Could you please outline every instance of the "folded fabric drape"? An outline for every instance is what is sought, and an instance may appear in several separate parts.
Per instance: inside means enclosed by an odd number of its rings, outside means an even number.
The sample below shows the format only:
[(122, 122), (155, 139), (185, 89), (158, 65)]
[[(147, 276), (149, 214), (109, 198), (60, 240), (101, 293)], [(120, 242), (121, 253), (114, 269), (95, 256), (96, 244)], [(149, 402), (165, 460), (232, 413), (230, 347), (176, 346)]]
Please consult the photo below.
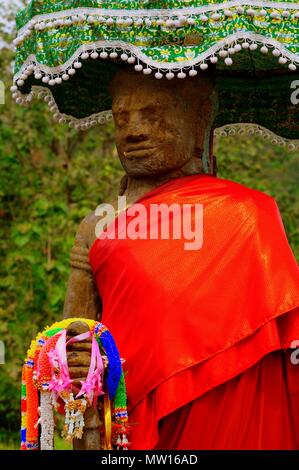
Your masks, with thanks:
[(299, 449), (298, 419), (299, 411), (299, 393), (298, 366), (292, 365), (289, 354), (279, 351), (267, 355), (255, 365), (235, 378), (221, 385), (173, 413), (161, 421), (159, 428), (159, 440), (155, 448), (162, 450), (173, 449), (188, 450), (274, 450), (279, 449), (284, 450)]
[[(147, 449), (155, 447), (159, 441), (159, 420), (248, 370), (271, 352), (289, 348), (292, 341), (299, 338), (299, 268), (288, 243), (276, 203), (271, 197), (233, 182), (206, 175), (197, 175), (172, 180), (151, 192), (140, 200), (149, 215), (151, 204), (203, 204), (203, 246), (197, 250), (184, 250), (185, 239), (149, 239), (150, 227), (162, 229), (166, 219), (148, 220), (141, 230), (142, 239), (112, 238), (119, 225), (122, 230), (135, 218), (130, 212), (124, 213), (94, 243), (90, 252), (90, 260), (103, 305), (103, 320), (114, 336), (125, 362), (130, 418), (132, 425), (132, 448)], [(273, 367), (273, 385), (278, 380)], [(251, 444), (244, 441), (245, 448)]]

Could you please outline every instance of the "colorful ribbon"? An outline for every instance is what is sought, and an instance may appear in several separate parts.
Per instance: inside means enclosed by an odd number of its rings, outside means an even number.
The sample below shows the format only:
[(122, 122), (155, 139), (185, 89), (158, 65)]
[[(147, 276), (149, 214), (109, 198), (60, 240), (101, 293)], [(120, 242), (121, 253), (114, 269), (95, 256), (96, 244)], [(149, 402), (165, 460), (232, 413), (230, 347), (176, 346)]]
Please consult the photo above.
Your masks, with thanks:
[[(91, 331), (72, 337), (70, 340), (66, 341), (66, 329), (58, 333), (60, 336), (55, 347), (48, 354), (51, 367), (52, 377), (49, 385), (49, 389), (54, 395), (56, 400), (59, 395), (63, 392), (67, 392), (71, 391), (73, 381), (70, 377), (67, 361), (67, 346), (76, 342), (82, 341), (92, 336), (91, 360), (88, 375), (85, 381), (81, 381), (82, 386), (79, 392), (75, 397), (78, 398), (85, 395), (89, 402), (95, 406), (99, 396), (103, 394), (102, 385), (102, 381), (104, 366), (97, 341)], [(38, 375), (40, 372), (38, 369)]]
[[(92, 340), (92, 344), (91, 359), (89, 371), (88, 375), (85, 381), (81, 381), (82, 386), (80, 392), (75, 396), (78, 398), (83, 395), (95, 406), (97, 402), (97, 398), (104, 393), (102, 387), (102, 381), (104, 369), (104, 366), (102, 358), (96, 338), (93, 335)], [(85, 334), (77, 336), (78, 337), (72, 338), (71, 342), (80, 341), (79, 336), (83, 337)], [(88, 332), (89, 336), (91, 336), (91, 332)]]

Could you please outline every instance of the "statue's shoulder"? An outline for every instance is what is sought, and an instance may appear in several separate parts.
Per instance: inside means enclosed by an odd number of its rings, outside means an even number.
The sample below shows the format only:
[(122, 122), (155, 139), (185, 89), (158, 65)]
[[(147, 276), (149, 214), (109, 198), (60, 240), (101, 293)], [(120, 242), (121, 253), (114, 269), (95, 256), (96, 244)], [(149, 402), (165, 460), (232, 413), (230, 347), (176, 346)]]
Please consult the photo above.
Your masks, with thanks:
[(96, 225), (100, 218), (96, 216), (96, 210), (94, 210), (84, 217), (79, 226), (77, 231), (76, 238), (76, 242), (78, 242), (82, 245), (83, 245), (87, 248), (91, 247), (96, 237), (95, 233)]
[[(76, 236), (76, 240), (82, 247), (82, 245), (87, 248), (91, 248), (96, 238), (96, 226), (103, 216), (101, 212), (97, 210), (99, 206), (96, 207), (94, 211), (90, 212), (81, 222), (78, 229)], [(118, 206), (112, 204), (114, 208)]]

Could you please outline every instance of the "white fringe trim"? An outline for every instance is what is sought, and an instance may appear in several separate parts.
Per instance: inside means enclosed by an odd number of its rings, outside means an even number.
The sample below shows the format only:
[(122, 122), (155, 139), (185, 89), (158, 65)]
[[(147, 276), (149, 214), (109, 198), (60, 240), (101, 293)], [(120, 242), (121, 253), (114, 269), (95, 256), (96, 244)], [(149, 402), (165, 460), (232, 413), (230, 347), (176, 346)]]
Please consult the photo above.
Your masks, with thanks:
[[(84, 61), (84, 54), (87, 54), (87, 58), (94, 53), (99, 55), (103, 58), (110, 58), (109, 54), (117, 52), (117, 56), (120, 55), (121, 59), (130, 63), (138, 62), (139, 70), (135, 67), (136, 71), (142, 71), (144, 67), (139, 62), (143, 62), (148, 68), (157, 70), (159, 75), (155, 77), (161, 79), (164, 76), (159, 72), (179, 72), (183, 70), (188, 70), (194, 66), (198, 66), (203, 70), (209, 67), (206, 61), (210, 60), (215, 63), (218, 59), (217, 55), (224, 59), (225, 65), (230, 66), (233, 62), (232, 56), (239, 51), (235, 48), (241, 46), (240, 50), (253, 47), (257, 48), (263, 46), (269, 49), (273, 49), (272, 54), (277, 57), (282, 65), (288, 63), (290, 70), (295, 70), (299, 63), (299, 56), (286, 49), (279, 41), (265, 37), (261, 34), (239, 31), (221, 40), (204, 52), (196, 57), (179, 62), (172, 62), (168, 63), (155, 61), (143, 53), (140, 48), (129, 43), (121, 41), (98, 41), (94, 43), (81, 45), (69, 60), (57, 67), (52, 67), (42, 64), (37, 61), (36, 55), (32, 54), (27, 58), (19, 72), (14, 75), (14, 82), (22, 81), (17, 86), (22, 86), (27, 77), (32, 73), (41, 73), (49, 77), (49, 79), (61, 78), (60, 84), (63, 79), (62, 75), (66, 75), (72, 70), (71, 76), (76, 72), (76, 68), (81, 68), (82, 63), (79, 59)], [(185, 78), (183, 75), (178, 78)], [(226, 59), (230, 59), (229, 63)], [(52, 85), (59, 84), (57, 82)]]
[(92, 127), (98, 124), (104, 124), (105, 122), (113, 120), (112, 111), (110, 110), (97, 113), (81, 119), (78, 119), (74, 117), (60, 112), (52, 93), (50, 89), (40, 86), (33, 86), (30, 94), (26, 98), (26, 102), (21, 103), (25, 106), (31, 104), (32, 100), (36, 98), (44, 100), (48, 106), (50, 111), (53, 115), (53, 119), (59, 123), (62, 124), (66, 123), (72, 128), (84, 130)]
[(276, 134), (260, 125), (248, 123), (242, 123), (240, 124), (234, 124), (228, 125), (215, 129), (214, 134), (217, 138), (225, 136), (240, 136), (245, 135), (249, 136), (256, 135), (262, 137), (263, 139), (271, 141), (272, 145), (277, 145), (282, 147), (286, 147), (290, 151), (294, 151), (299, 150), (299, 140), (286, 139), (277, 135)]
[[(298, 3), (281, 2), (261, 0), (233, 0), (199, 7), (192, 7), (168, 9), (138, 9), (134, 10), (124, 9), (112, 9), (92, 8), (88, 7), (84, 8), (75, 8), (52, 13), (37, 15), (33, 17), (30, 21), (19, 30), (18, 37), (27, 34), (27, 31), (33, 29), (36, 24), (40, 22), (62, 19), (77, 15), (94, 15), (112, 18), (123, 18), (121, 17), (136, 19), (155, 19), (164, 18), (165, 20), (178, 18), (182, 16), (192, 17), (225, 10), (232, 8), (244, 7), (244, 10), (248, 9), (250, 12), (254, 6), (260, 10), (266, 8), (273, 10), (282, 10), (284, 12), (294, 11), (295, 12), (299, 11)], [(278, 11), (278, 15), (283, 18), (284, 16)], [(253, 16), (248, 12), (249, 16)]]
[[(51, 91), (47, 88), (43, 87), (33, 86), (31, 96), (27, 104), (30, 104), (33, 98), (43, 99), (48, 105), (50, 110), (53, 114), (54, 119), (61, 124), (67, 124), (72, 128), (79, 130), (86, 130), (98, 124), (102, 124), (113, 120), (112, 111), (110, 110), (94, 114), (82, 119), (78, 119), (60, 112)], [(299, 150), (299, 140), (286, 139), (275, 134), (269, 130), (257, 124), (245, 123), (240, 124), (232, 124), (221, 127), (214, 130), (214, 135), (216, 138), (226, 136), (249, 135), (247, 136), (256, 135), (261, 136), (263, 139), (271, 141), (272, 145), (277, 145), (288, 148), (289, 151), (294, 151)]]

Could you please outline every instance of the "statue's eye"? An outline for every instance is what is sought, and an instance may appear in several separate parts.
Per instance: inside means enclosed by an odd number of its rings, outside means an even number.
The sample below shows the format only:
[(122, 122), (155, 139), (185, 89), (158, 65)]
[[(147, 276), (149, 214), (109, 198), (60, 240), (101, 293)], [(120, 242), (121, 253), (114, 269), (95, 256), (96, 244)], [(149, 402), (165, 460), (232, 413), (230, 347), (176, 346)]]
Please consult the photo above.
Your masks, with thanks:
[(147, 106), (146, 109), (145, 107), (143, 111), (147, 114), (152, 115), (158, 114), (157, 113), (158, 110), (157, 107), (153, 106)]
[(114, 117), (116, 124), (120, 125), (124, 125), (127, 121), (128, 119), (128, 115), (127, 117), (126, 113), (116, 113), (114, 116)]

